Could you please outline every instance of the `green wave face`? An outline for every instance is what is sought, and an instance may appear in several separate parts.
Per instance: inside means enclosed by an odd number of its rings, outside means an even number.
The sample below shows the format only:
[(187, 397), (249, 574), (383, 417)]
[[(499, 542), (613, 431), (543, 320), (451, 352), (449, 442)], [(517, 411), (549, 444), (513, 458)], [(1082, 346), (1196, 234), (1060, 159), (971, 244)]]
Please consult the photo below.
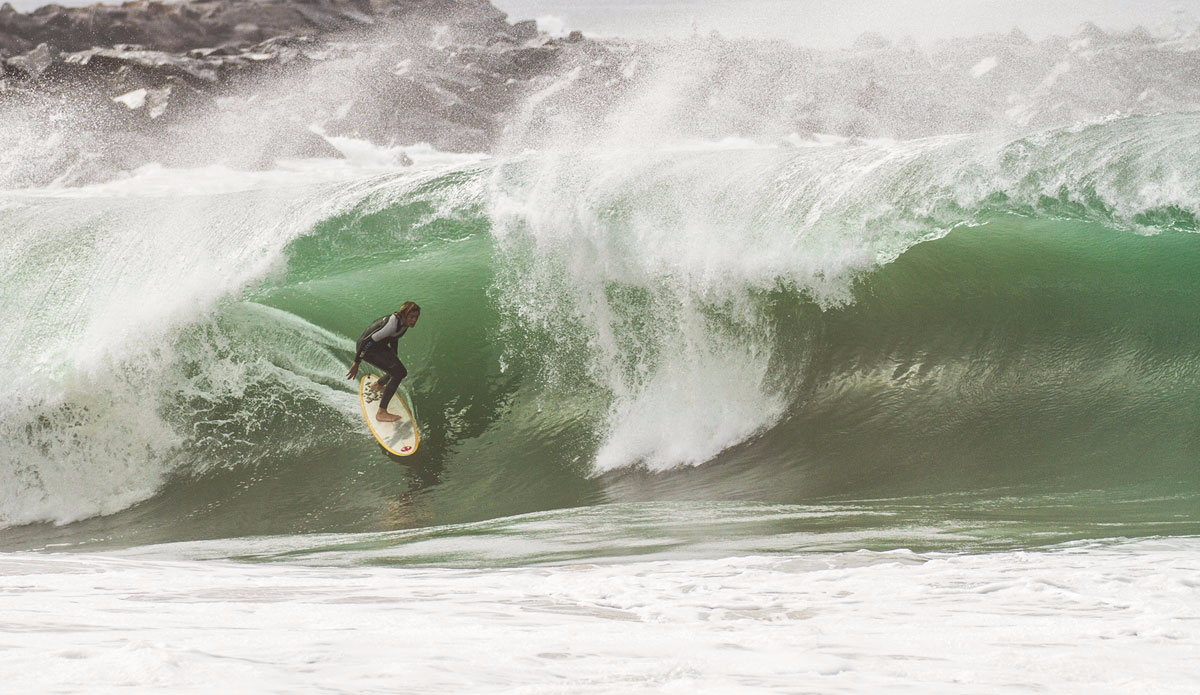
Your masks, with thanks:
[[(0, 513), (10, 548), (85, 538), (123, 544), (258, 534), (382, 530), (471, 522), (535, 511), (623, 502), (732, 501), (792, 505), (836, 502), (925, 509), (915, 525), (942, 514), (1000, 519), (1034, 538), (1071, 520), (1078, 534), (1196, 533), (1200, 488), (1200, 325), (1197, 117), (1127, 118), (1015, 140), (977, 136), (797, 149), (543, 154), (350, 181), (282, 185), (229, 192), (115, 195), (7, 194), (0, 202), (5, 316)], [(343, 379), (360, 330), (407, 299), (422, 304), (422, 320), (399, 344), (411, 375), (402, 389), (422, 429), (422, 449), (413, 459), (391, 460), (362, 424), (354, 384)]]

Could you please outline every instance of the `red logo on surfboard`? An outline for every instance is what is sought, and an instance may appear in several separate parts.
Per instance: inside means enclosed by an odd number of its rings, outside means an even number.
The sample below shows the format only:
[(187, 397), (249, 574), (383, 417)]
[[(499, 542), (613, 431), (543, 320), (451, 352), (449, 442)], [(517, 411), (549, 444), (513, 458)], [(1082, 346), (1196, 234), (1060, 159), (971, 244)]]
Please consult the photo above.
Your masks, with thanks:
[(405, 446), (400, 450), (406, 452), (411, 450), (413, 448), (410, 446)]

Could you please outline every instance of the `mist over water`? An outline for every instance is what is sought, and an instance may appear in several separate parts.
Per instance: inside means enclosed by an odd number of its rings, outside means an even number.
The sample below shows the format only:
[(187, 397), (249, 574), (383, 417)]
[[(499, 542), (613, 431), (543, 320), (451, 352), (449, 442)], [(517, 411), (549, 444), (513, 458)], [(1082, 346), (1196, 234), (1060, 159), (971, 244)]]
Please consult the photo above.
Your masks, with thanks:
[(844, 2), (773, 0), (731, 3), (702, 0), (672, 0), (668, 2), (643, 2), (636, 0), (614, 0), (603, 2), (552, 2), (545, 0), (500, 0), (496, 5), (515, 19), (537, 19), (546, 31), (580, 30), (590, 34), (631, 38), (681, 37), (716, 32), (731, 38), (778, 39), (813, 48), (847, 48), (863, 34), (874, 33), (896, 42), (907, 37), (922, 42), (993, 33), (1002, 35), (1016, 28), (1038, 39), (1053, 35), (1069, 35), (1085, 22), (1095, 23), (1107, 31), (1130, 31), (1139, 25), (1155, 33), (1192, 30), (1200, 18), (1194, 5), (1176, 0), (1158, 0), (1133, 4), (1116, 0), (1046, 3), (1020, 0), (1001, 3), (971, 0), (949, 4), (922, 0), (883, 3), (858, 0)]

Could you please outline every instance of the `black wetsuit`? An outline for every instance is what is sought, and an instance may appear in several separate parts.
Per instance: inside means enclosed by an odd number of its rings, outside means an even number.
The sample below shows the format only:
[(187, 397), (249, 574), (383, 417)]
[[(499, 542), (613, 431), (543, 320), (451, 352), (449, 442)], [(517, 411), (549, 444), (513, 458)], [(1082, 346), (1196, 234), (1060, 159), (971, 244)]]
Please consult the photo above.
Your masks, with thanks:
[(385, 410), (401, 382), (407, 375), (406, 369), (397, 356), (398, 340), (407, 330), (406, 326), (399, 325), (399, 315), (389, 314), (374, 321), (363, 333), (356, 345), (356, 359), (363, 359), (383, 371), (386, 375), (380, 380), (384, 387), (379, 407)]

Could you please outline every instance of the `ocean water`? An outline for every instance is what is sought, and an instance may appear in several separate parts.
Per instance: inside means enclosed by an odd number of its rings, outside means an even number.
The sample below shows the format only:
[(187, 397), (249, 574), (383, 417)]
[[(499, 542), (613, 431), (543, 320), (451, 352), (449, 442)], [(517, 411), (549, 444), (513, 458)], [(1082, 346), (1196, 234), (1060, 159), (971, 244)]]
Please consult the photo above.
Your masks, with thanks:
[[(629, 692), (1196, 692), (1200, 687), (1200, 283), (1200, 116), (1181, 105), (1166, 111), (892, 138), (819, 134), (756, 138), (663, 114), (696, 96), (637, 90), (594, 139), (562, 143), (578, 126), (534, 112), (576, 78), (567, 74), (513, 120), (509, 145), (490, 157), (410, 149), (413, 167), (391, 166), (385, 153), (342, 161), (284, 162), (271, 171), (137, 169), (106, 183), (0, 191), (0, 525), (0, 626), (4, 674), (21, 692), (212, 691), (624, 693)], [(402, 389), (423, 431), (418, 455), (394, 461), (369, 436), (345, 372), (361, 327), (410, 299), (424, 310), (399, 350), (411, 374)]]

